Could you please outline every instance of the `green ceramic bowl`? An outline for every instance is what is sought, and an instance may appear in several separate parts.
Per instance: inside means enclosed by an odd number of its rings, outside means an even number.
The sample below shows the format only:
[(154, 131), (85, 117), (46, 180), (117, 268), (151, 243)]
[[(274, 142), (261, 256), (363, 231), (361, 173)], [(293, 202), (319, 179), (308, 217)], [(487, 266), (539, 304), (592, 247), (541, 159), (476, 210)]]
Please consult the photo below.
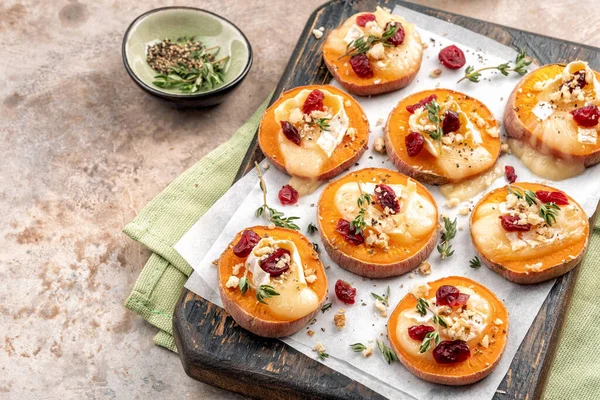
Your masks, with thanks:
[[(149, 11), (135, 19), (125, 33), (122, 48), (122, 54), (125, 68), (134, 81), (144, 90), (152, 95), (179, 106), (194, 107), (200, 107), (218, 104), (241, 83), (249, 71), (252, 64), (252, 50), (250, 44), (244, 34), (233, 24), (227, 20), (211, 12), (195, 8), (185, 7), (165, 7)], [(176, 90), (160, 88), (152, 84), (154, 77), (157, 73), (148, 64), (146, 60), (146, 53), (149, 45), (167, 38), (174, 40), (183, 36), (197, 36), (206, 47), (221, 46), (219, 57), (230, 56), (224, 79), (224, 84), (214, 89), (190, 94), (182, 93)]]

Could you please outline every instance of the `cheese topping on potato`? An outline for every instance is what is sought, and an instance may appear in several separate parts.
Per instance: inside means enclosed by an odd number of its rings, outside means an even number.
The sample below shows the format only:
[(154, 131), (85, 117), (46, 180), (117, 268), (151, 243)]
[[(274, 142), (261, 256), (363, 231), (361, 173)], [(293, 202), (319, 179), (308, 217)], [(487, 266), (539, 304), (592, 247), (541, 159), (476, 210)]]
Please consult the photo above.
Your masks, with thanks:
[[(268, 299), (266, 304), (275, 316), (287, 317), (295, 319), (300, 318), (315, 310), (319, 303), (318, 295), (307, 285), (315, 281), (316, 277), (313, 273), (306, 276), (300, 255), (294, 242), (290, 240), (278, 240), (271, 238), (262, 238), (247, 258), (245, 264), (247, 271), (252, 274), (251, 281), (254, 287), (259, 287), (263, 285), (271, 285), (279, 294)], [(290, 251), (290, 257), (284, 261), (289, 263), (289, 269), (277, 277), (271, 277), (269, 273), (263, 270), (260, 265), (260, 261), (265, 259), (274, 251), (280, 248)]]
[(371, 195), (373, 203), (366, 208), (364, 220), (370, 229), (366, 239), (366, 244), (386, 248), (389, 244), (389, 239), (393, 238), (402, 243), (412, 243), (431, 233), (437, 223), (435, 205), (423, 196), (417, 193), (417, 187), (414, 180), (408, 179), (407, 185), (395, 184), (389, 185), (395, 193), (400, 204), (400, 213), (393, 213), (375, 206), (376, 190), (376, 184), (371, 182), (347, 182), (338, 189), (335, 195), (335, 205), (345, 220), (352, 221), (360, 211), (357, 201), (361, 194), (367, 193)]
[(434, 361), (431, 352), (419, 353), (421, 341), (411, 339), (408, 333), (408, 328), (415, 325), (429, 325), (438, 329), (441, 340), (464, 340), (472, 347), (483, 340), (482, 334), (490, 322), (491, 307), (487, 299), (477, 294), (473, 289), (462, 286), (456, 286), (460, 292), (470, 296), (464, 307), (436, 306), (436, 296), (428, 292), (423, 296), (417, 296), (424, 298), (429, 304), (431, 309), (445, 321), (448, 327), (443, 329), (433, 322), (433, 315), (428, 309), (425, 315), (421, 315), (414, 309), (407, 309), (400, 314), (396, 328), (396, 334), (405, 350), (413, 355)]
[(467, 114), (452, 96), (448, 96), (445, 102), (439, 104), (438, 117), (443, 120), (445, 114), (449, 111), (457, 113), (460, 126), (458, 130), (444, 134), (440, 140), (434, 140), (430, 134), (436, 130), (436, 126), (429, 118), (430, 111), (424, 106), (417, 109), (409, 118), (409, 127), (411, 131), (421, 133), (425, 141), (425, 149), (434, 157), (439, 168), (447, 175), (460, 180), (464, 175), (472, 172), (472, 168), (483, 165), (489, 165), (493, 158), (489, 151), (482, 144), (486, 137), (499, 138), (499, 131), (497, 127), (490, 127), (488, 123), (475, 112)]
[[(472, 236), (478, 248), (487, 258), (499, 263), (510, 261), (531, 261), (530, 265), (536, 265), (539, 258), (560, 250), (580, 240), (586, 235), (587, 217), (583, 210), (573, 201), (566, 205), (557, 206), (555, 221), (550, 226), (540, 214), (541, 201), (531, 205), (523, 198), (517, 198), (513, 193), (508, 193), (504, 201), (488, 201), (477, 206), (472, 218)], [(501, 217), (510, 216), (516, 225), (526, 226), (530, 229), (508, 231), (503, 227)], [(542, 265), (535, 267), (538, 271)]]
[(292, 143), (284, 134), (282, 129), (279, 133), (278, 140), (281, 150), (285, 157), (286, 168), (292, 175), (313, 176), (319, 175), (325, 162), (329, 159), (336, 148), (341, 143), (349, 128), (349, 118), (345, 111), (344, 100), (342, 96), (332, 94), (326, 90), (319, 89), (325, 96), (323, 100), (324, 111), (315, 110), (308, 114), (302, 113), (303, 106), (311, 91), (306, 89), (301, 91), (295, 96), (281, 103), (275, 110), (275, 120), (279, 125), (283, 120), (291, 123), (297, 130), (301, 139), (300, 145)]
[(567, 152), (579, 148), (581, 144), (596, 144), (599, 126), (589, 128), (577, 126), (570, 112), (574, 109), (589, 105), (600, 106), (600, 86), (595, 73), (589, 66), (587, 62), (581, 61), (575, 61), (568, 64), (561, 73), (545, 81), (539, 81), (534, 84), (533, 89), (536, 94), (538, 102), (531, 111), (537, 118), (535, 125), (530, 127), (536, 136), (543, 137), (545, 143), (553, 147), (557, 146)]

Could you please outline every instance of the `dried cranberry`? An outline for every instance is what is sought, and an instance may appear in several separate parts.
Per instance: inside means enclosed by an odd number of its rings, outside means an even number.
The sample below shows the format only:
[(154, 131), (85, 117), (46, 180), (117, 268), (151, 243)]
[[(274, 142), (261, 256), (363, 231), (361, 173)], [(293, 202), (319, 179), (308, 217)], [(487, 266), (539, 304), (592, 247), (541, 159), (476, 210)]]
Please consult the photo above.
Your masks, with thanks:
[(516, 175), (514, 167), (510, 166), (506, 165), (508, 166), (505, 166), (505, 176), (509, 183), (514, 183), (517, 179), (517, 175)]
[[(267, 257), (259, 261), (259, 266), (266, 272), (270, 274), (270, 276), (275, 277), (279, 276), (290, 268), (290, 251), (282, 248), (278, 248), (267, 256)], [(285, 261), (280, 263), (280, 260), (286, 256), (287, 256)]]
[(359, 77), (364, 78), (370, 78), (374, 76), (373, 69), (372, 71), (370, 64), (369, 59), (364, 53), (350, 57), (350, 63), (353, 70)]
[(404, 42), (405, 38), (405, 32), (401, 23), (397, 22), (388, 22), (386, 25), (385, 30), (387, 31), (390, 27), (391, 26), (397, 26), (398, 28), (395, 34), (386, 41), (386, 43), (388, 43), (396, 47), (400, 45)]
[(505, 231), (509, 232), (520, 231), (525, 232), (531, 230), (531, 224), (525, 224), (521, 225), (517, 222), (521, 219), (517, 216), (513, 215), (502, 215), (500, 217), (502, 226)]
[(426, 97), (419, 101), (418, 103), (411, 105), (406, 106), (406, 110), (410, 112), (411, 114), (415, 112), (416, 110), (437, 99), (437, 95), (436, 94), (432, 94), (432, 95)]
[(450, 285), (441, 285), (436, 292), (436, 306), (448, 306), (453, 307), (465, 305), (470, 296), (467, 294), (460, 293), (459, 289), (454, 286)]
[(356, 288), (352, 287), (350, 283), (347, 282), (340, 279), (336, 281), (335, 288), (335, 292), (338, 299), (347, 304), (355, 304)]
[(567, 86), (570, 93), (571, 92), (572, 93), (575, 88), (580, 87), (578, 88), (583, 88), (586, 84), (586, 77), (585, 70), (580, 70), (574, 73), (574, 77), (569, 81), (563, 84)]
[(282, 121), (281, 124), (282, 130), (286, 138), (292, 142), (297, 145), (301, 145), (301, 138), (297, 130), (290, 122), (286, 121)]
[(553, 192), (539, 190), (541, 191), (536, 191), (536, 196), (541, 202), (546, 203), (552, 202), (558, 205), (565, 205), (569, 204), (568, 198), (563, 192), (557, 191), (551, 191)]
[(433, 356), (436, 361), (441, 364), (447, 364), (461, 362), (467, 360), (471, 355), (470, 350), (468, 345), (465, 341), (461, 340), (453, 340), (451, 341), (443, 341), (437, 345), (433, 352)]
[(384, 209), (387, 207), (395, 213), (395, 214), (400, 212), (400, 205), (397, 199), (394, 190), (390, 186), (383, 184), (378, 184), (375, 188), (376, 202)]
[(292, 205), (297, 203), (298, 201), (299, 195), (298, 193), (292, 186), (288, 185), (284, 185), (280, 190), (278, 194), (278, 197), (282, 205)]
[(375, 15), (370, 13), (365, 13), (367, 14), (362, 14), (357, 17), (356, 19), (356, 23), (358, 26), (365, 27), (368, 22), (377, 20)]
[(408, 333), (411, 339), (415, 340), (422, 341), (428, 333), (435, 331), (435, 328), (431, 326), (423, 325), (415, 325), (408, 328)]
[(589, 105), (573, 110), (570, 112), (573, 118), (578, 125), (587, 128), (595, 126), (598, 124), (600, 117), (600, 109), (595, 105)]
[(250, 254), (252, 250), (258, 243), (261, 240), (260, 236), (253, 231), (248, 229), (243, 232), (240, 239), (233, 249), (234, 254), (238, 257), (246, 257)]
[(313, 111), (324, 111), (324, 106), (323, 102), (326, 95), (321, 91), (315, 88), (306, 98), (301, 111), (305, 114), (309, 114)]
[(439, 59), (442, 64), (448, 68), (453, 69), (458, 69), (463, 67), (466, 63), (465, 55), (461, 49), (454, 45), (450, 45), (440, 51), (439, 55)]
[(336, 231), (343, 235), (344, 239), (349, 243), (355, 245), (361, 245), (364, 241), (364, 237), (362, 234), (362, 232), (357, 234), (353, 228), (351, 228), (350, 223), (343, 219), (339, 219), (336, 227)]
[(457, 131), (460, 127), (460, 122), (458, 113), (451, 110), (447, 110), (444, 114), (444, 117), (442, 123), (442, 129), (444, 134), (446, 134)]
[(418, 155), (424, 147), (424, 137), (420, 133), (416, 132), (412, 132), (405, 137), (405, 143), (408, 155), (411, 157)]

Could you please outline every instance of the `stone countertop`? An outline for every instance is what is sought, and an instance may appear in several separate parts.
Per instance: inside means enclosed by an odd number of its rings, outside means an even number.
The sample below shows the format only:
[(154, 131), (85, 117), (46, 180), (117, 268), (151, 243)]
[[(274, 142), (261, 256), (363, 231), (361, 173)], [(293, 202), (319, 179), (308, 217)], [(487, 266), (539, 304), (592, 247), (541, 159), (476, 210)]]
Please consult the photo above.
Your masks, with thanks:
[[(224, 142), (249, 117), (276, 84), (308, 16), (322, 1), (259, 1), (207, 0), (201, 3), (174, 1), (215, 11), (238, 25), (247, 34), (255, 53), (254, 67), (238, 91), (221, 106), (201, 111), (176, 111), (143, 93), (127, 76), (121, 60), (121, 38), (130, 21), (143, 12), (166, 4), (160, 1), (68, 0), (9, 0), (0, 2), (0, 74), (3, 84), (0, 88), (0, 213), (0, 235), (3, 239), (3, 250), (0, 254), (0, 398), (43, 398), (47, 399), (84, 398), (233, 398), (240, 397), (187, 378), (177, 356), (152, 344), (155, 329), (122, 306), (149, 253), (121, 233), (121, 229), (151, 199), (171, 181), (216, 146)], [(600, 46), (600, 14), (587, 12), (582, 1), (513, 2), (506, 0), (483, 0), (458, 7), (459, 1), (429, 0), (419, 3), (578, 42)]]

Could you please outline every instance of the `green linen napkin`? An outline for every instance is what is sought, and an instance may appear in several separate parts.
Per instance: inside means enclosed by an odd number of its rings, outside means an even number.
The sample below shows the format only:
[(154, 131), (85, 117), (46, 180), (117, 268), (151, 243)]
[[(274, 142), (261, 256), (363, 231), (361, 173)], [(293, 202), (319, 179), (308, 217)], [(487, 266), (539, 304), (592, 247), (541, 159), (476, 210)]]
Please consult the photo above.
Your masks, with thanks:
[(156, 197), (122, 231), (133, 239), (145, 245), (153, 252), (138, 278), (130, 295), (124, 305), (160, 330), (153, 340), (158, 345), (176, 351), (175, 345), (172, 335), (172, 314), (183, 287), (192, 271), (190, 266), (172, 247), (191, 227), (231, 186), (264, 112), (271, 98), (271, 94), (248, 121), (234, 133), (228, 141), (211, 152), (176, 179)]
[(544, 399), (562, 400), (571, 399), (600, 399), (600, 303), (598, 299), (598, 288), (600, 288), (600, 275), (596, 269), (600, 261), (600, 218), (597, 219), (590, 241), (589, 249), (576, 281), (570, 306), (568, 310), (553, 364), (552, 364), (544, 394)]
[[(217, 148), (180, 176), (144, 208), (133, 221), (124, 228), (125, 234), (151, 248), (153, 253), (144, 267), (125, 305), (160, 330), (153, 340), (156, 344), (176, 352), (176, 348), (172, 335), (172, 313), (186, 281), (192, 270), (188, 264), (172, 247), (231, 185), (270, 98), (270, 95), (252, 117), (234, 134), (230, 140)], [(597, 321), (600, 309), (596, 294), (600, 281), (600, 274), (596, 273), (595, 266), (600, 260), (600, 219), (593, 230), (589, 251), (576, 284), (573, 297), (544, 395), (546, 399), (592, 398), (600, 392), (600, 325)]]

